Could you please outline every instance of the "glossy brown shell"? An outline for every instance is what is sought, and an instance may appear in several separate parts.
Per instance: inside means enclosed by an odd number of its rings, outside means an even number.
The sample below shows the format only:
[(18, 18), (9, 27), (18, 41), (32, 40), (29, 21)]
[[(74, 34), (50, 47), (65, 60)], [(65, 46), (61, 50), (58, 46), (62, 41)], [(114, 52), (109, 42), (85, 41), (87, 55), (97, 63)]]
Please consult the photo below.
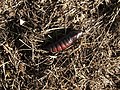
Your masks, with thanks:
[(61, 39), (57, 42), (53, 43), (54, 44), (48, 45), (48, 46), (47, 50), (51, 52), (59, 52), (67, 48), (77, 40), (82, 34), (82, 32), (77, 33), (75, 34), (74, 32), (72, 36), (72, 34), (69, 34)]

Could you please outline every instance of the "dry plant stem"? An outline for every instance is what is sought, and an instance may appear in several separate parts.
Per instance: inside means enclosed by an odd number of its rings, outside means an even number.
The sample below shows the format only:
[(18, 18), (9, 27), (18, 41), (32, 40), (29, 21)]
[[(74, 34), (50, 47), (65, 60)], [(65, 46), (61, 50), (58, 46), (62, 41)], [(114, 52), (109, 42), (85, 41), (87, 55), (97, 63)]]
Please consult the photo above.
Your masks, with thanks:
[[(120, 0), (56, 0), (0, 0), (0, 90), (60, 90), (119, 90), (120, 88), (120, 24), (120, 10), (119, 6)], [(57, 32), (57, 30), (65, 30), (64, 34), (60, 33), (61, 36), (67, 34), (67, 30), (68, 28), (79, 31), (85, 31), (78, 35), (76, 32), (73, 36), (67, 37), (63, 40), (54, 44), (51, 51), (59, 51), (61, 52), (50, 53), (42, 49), (41, 50), (42, 45), (47, 44), (46, 35), (50, 36), (51, 38), (56, 36), (55, 40), (59, 38), (59, 33), (56, 33), (52, 36), (52, 32)], [(44, 39), (46, 41), (44, 44)], [(48, 43), (50, 42), (48, 39)], [(75, 39), (75, 43), (73, 42)]]

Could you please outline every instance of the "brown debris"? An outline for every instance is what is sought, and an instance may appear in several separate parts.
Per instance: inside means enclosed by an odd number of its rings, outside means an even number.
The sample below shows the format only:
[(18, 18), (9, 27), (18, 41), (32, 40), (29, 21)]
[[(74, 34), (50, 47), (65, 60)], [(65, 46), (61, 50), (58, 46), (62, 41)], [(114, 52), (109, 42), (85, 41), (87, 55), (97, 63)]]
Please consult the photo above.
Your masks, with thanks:
[[(0, 0), (0, 90), (61, 90), (120, 90), (120, 4), (120, 0)], [(46, 51), (41, 48), (43, 44), (43, 47), (47, 43), (54, 42), (54, 39), (59, 41), (59, 36), (68, 34), (67, 30), (69, 27), (72, 31), (76, 30), (86, 32), (77, 42), (72, 45), (67, 49), (60, 52), (54, 53), (50, 53)], [(57, 30), (63, 30), (63, 33), (58, 33)]]

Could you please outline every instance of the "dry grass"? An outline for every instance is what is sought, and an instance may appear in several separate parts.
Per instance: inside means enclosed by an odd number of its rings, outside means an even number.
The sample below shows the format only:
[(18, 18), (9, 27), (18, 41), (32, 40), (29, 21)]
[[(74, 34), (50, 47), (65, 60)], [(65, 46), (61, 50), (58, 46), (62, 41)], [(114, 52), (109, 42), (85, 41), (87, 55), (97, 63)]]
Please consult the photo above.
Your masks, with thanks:
[[(0, 0), (0, 90), (59, 90), (57, 89), (64, 90), (120, 90), (120, 0)], [(76, 30), (85, 32), (85, 34), (75, 43), (67, 49), (61, 52), (55, 53), (50, 53), (46, 51), (41, 49), (41, 46), (48, 42), (52, 42), (53, 39), (61, 39), (59, 38), (55, 38), (57, 29), (63, 30), (65, 34), (67, 28), (69, 28), (72, 30)], [(53, 33), (52, 35), (49, 33)], [(51, 36), (54, 35), (55, 37)], [(59, 33), (56, 34), (59, 35)]]

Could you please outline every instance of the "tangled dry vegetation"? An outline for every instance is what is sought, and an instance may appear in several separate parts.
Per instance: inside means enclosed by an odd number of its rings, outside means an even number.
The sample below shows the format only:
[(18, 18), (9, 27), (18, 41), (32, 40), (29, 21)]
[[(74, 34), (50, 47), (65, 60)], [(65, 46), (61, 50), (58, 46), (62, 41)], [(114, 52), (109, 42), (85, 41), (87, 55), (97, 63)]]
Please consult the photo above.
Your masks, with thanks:
[[(0, 90), (120, 90), (120, 0), (0, 0)], [(52, 42), (54, 38), (56, 41), (60, 39), (58, 31), (64, 30), (62, 34), (67, 35), (66, 30), (76, 30), (86, 32), (83, 36), (67, 49), (63, 51), (55, 53), (50, 53), (46, 51), (41, 48), (43, 46), (48, 42)]]

